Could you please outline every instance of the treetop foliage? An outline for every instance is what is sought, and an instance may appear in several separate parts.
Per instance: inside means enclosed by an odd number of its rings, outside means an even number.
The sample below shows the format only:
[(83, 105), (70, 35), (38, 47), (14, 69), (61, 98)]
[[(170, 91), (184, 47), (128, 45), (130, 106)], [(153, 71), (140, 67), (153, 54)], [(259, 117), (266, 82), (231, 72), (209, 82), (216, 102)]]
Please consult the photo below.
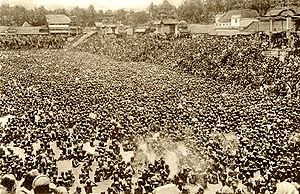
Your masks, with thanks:
[(93, 26), (95, 22), (114, 23), (119, 22), (125, 25), (131, 25), (133, 26), (147, 23), (152, 20), (164, 18), (175, 18), (179, 20), (184, 20), (190, 23), (213, 23), (215, 15), (219, 13), (224, 13), (229, 10), (236, 9), (252, 9), (257, 10), (260, 15), (264, 15), (270, 8), (278, 6), (300, 6), (300, 0), (220, 0), (186, 0), (177, 8), (167, 0), (164, 0), (161, 4), (157, 5), (150, 4), (146, 11), (137, 11), (121, 9), (113, 11), (111, 10), (96, 10), (92, 4), (87, 8), (76, 7), (70, 10), (63, 8), (52, 10), (48, 10), (43, 6), (29, 10), (22, 6), (11, 6), (7, 4), (2, 4), (0, 7), (0, 25), (5, 26), (21, 26), (25, 21), (34, 26), (46, 25), (45, 15), (50, 14), (64, 14), (68, 16), (80, 26), (84, 27), (89, 26)]

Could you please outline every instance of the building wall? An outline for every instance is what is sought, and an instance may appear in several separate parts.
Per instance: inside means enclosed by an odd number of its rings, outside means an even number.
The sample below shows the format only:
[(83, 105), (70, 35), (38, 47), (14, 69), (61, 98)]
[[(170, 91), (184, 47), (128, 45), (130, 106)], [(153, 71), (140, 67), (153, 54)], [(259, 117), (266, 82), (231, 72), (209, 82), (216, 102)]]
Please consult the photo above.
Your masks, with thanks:
[(259, 21), (253, 21), (250, 25), (243, 30), (245, 32), (259, 32)]
[[(272, 29), (270, 29), (270, 21), (260, 21), (259, 24), (259, 31), (268, 32), (271, 30), (273, 32), (286, 31), (287, 29), (287, 21), (285, 20), (277, 20), (272, 22)], [(288, 28), (291, 29), (295, 27), (295, 22), (290, 20), (288, 23)]]
[(104, 34), (115, 34), (115, 28), (107, 27), (105, 27), (103, 31)]
[(216, 23), (215, 26), (216, 29), (230, 28), (231, 26), (231, 22), (227, 22), (223, 23), (219, 22), (220, 23)]
[(277, 31), (285, 31), (286, 29), (286, 21), (282, 20), (278, 20), (280, 21), (273, 21), (272, 26), (272, 31), (276, 32)]
[(163, 34), (175, 33), (176, 31), (176, 25), (158, 25), (157, 24), (155, 33), (160, 34), (160, 33)]
[(54, 34), (68, 34), (70, 31), (70, 25), (68, 24), (48, 24), (49, 32), (49, 33)]
[(240, 18), (231, 18), (231, 27), (239, 27), (240, 25)]
[(130, 28), (126, 29), (126, 31), (127, 35), (131, 35), (131, 37), (134, 33), (134, 29), (133, 28)]
[(169, 25), (169, 29), (170, 33), (175, 33), (176, 31), (176, 25)]
[(192, 34), (207, 34), (212, 31), (214, 30), (214, 25), (209, 25), (193, 24), (188, 24), (188, 30), (190, 30)]
[(230, 23), (231, 27), (239, 27), (240, 25), (240, 21), (245, 18), (241, 18), (241, 15), (232, 15), (231, 18), (231, 22), (230, 20), (231, 25)]
[(166, 33), (170, 33), (170, 29), (169, 26), (163, 25), (161, 28), (161, 33), (165, 34)]

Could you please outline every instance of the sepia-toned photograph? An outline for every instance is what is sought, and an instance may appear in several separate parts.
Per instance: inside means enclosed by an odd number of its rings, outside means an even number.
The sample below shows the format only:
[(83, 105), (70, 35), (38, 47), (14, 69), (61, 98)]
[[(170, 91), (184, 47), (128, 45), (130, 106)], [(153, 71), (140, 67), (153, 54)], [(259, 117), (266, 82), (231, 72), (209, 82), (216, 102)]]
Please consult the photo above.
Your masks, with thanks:
[(0, 194), (299, 194), (300, 188), (300, 0), (0, 0)]

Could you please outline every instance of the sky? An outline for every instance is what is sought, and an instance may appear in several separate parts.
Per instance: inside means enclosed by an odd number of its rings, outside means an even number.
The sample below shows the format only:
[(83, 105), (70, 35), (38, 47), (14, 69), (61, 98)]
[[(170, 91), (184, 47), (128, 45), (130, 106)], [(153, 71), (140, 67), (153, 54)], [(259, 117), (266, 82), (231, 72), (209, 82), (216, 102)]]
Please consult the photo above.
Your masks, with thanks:
[[(100, 10), (105, 10), (109, 9), (114, 10), (123, 8), (128, 9), (143, 10), (148, 9), (152, 1), (155, 4), (159, 4), (163, 2), (163, 0), (0, 0), (1, 4), (3, 3), (7, 3), (11, 5), (11, 6), (18, 5), (22, 5), (28, 8), (43, 6), (48, 9), (52, 9), (51, 10), (59, 8), (70, 8), (78, 6), (78, 7), (87, 8), (90, 4), (94, 5), (95, 9)], [(178, 6), (185, 0), (169, 0), (170, 3), (176, 6)]]

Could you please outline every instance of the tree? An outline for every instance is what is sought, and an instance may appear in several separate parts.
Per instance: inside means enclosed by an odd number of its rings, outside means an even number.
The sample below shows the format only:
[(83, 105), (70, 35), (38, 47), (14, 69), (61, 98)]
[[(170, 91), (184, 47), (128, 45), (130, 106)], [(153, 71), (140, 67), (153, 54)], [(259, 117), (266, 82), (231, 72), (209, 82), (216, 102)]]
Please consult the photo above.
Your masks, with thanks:
[(75, 22), (77, 23), (77, 25), (85, 27), (86, 25), (85, 17), (86, 13), (85, 15), (86, 10), (82, 8), (76, 7), (74, 8), (70, 11), (70, 16), (72, 16), (77, 19), (76, 20)]
[(96, 21), (95, 21), (97, 13), (95, 10), (94, 6), (92, 5), (90, 5), (87, 10), (85, 16), (85, 22), (86, 26), (92, 26), (94, 25)]
[(150, 15), (147, 12), (143, 11), (138, 11), (140, 12), (135, 12), (133, 15), (133, 24), (136, 25), (143, 24), (147, 23), (150, 19)]
[(47, 10), (42, 6), (41, 7), (32, 9), (31, 11), (30, 9), (29, 15), (30, 21), (29, 23), (34, 26), (39, 26), (46, 25), (46, 20), (45, 16), (50, 12)]
[(116, 23), (116, 19), (115, 14), (112, 10), (107, 10), (106, 12), (105, 10), (103, 21), (105, 23)]
[(180, 20), (184, 20), (188, 22), (189, 23), (202, 23), (203, 21), (204, 7), (203, 3), (199, 0), (185, 0), (179, 7), (177, 12)]
[(61, 9), (56, 9), (51, 13), (55, 14), (58, 14), (69, 15), (68, 11), (64, 8), (59, 8)]
[[(278, 2), (283, 0), (208, 0), (204, 1), (200, 0), (185, 0), (179, 7), (177, 11), (180, 20), (186, 20), (187, 22), (200, 23), (210, 23), (214, 22), (214, 18), (216, 14), (220, 13), (224, 13), (230, 10), (243, 9), (253, 9), (257, 11), (261, 15), (265, 15), (268, 10), (272, 7), (282, 5)], [(297, 0), (290, 0), (290, 2), (297, 2)]]
[(164, 0), (163, 2), (159, 7), (159, 9), (162, 9), (160, 10), (171, 14), (175, 13), (176, 9), (176, 7), (171, 4), (170, 4), (168, 0)]
[(98, 21), (102, 21), (104, 17), (104, 11), (102, 10), (98, 10), (96, 14), (95, 20)]
[(0, 14), (1, 12), (0, 19), (1, 25), (3, 25), (7, 26), (12, 24), (11, 9), (10, 5), (8, 4), (2, 4), (0, 8)]
[(205, 9), (209, 11), (214, 14), (221, 13), (221, 12), (225, 12), (226, 9), (225, 2), (221, 0), (210, 0), (210, 2), (209, 0), (205, 6)]
[(247, 8), (257, 10), (260, 15), (265, 15), (270, 8), (271, 8), (272, 2), (268, 0), (249, 0), (249, 3)]
[(28, 21), (28, 15), (27, 11), (28, 12), (25, 7), (21, 6), (13, 6), (15, 7), (11, 7), (11, 25), (20, 26), (26, 21)]
[(123, 23), (121, 24), (126, 24), (128, 23), (127, 18), (127, 14), (128, 12), (126, 10), (122, 9), (117, 9), (119, 10), (115, 11), (115, 18), (117, 21)]
[(176, 11), (176, 7), (171, 4), (170, 4), (168, 0), (164, 0), (162, 4), (158, 5), (155, 5), (151, 6), (151, 7), (153, 18), (161, 19), (162, 18), (176, 18), (177, 16)]

